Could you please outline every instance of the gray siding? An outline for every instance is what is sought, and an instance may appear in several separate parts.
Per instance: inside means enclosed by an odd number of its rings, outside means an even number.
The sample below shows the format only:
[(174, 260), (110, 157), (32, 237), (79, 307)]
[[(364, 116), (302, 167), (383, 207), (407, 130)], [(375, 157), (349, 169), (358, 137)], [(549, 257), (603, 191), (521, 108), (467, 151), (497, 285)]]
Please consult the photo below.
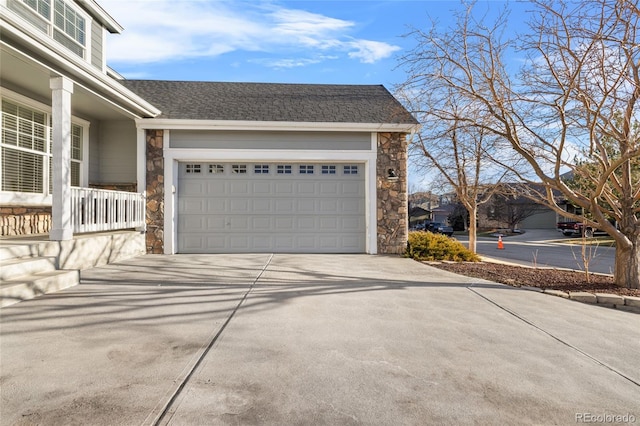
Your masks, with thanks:
[(103, 27), (97, 21), (92, 21), (91, 26), (91, 64), (97, 68), (103, 71), (103, 55), (104, 51), (103, 46)]
[(100, 168), (98, 183), (132, 183), (137, 181), (136, 164), (136, 157), (137, 153), (136, 146), (137, 133), (134, 121), (109, 121), (107, 122), (102, 122), (99, 130), (100, 136), (99, 152)]
[(170, 144), (171, 148), (226, 149), (260, 149), (283, 150), (301, 149), (306, 150), (371, 150), (371, 133), (333, 132), (282, 132), (234, 131), (203, 131), (171, 130)]
[(84, 159), (89, 161), (89, 183), (99, 182), (100, 174), (100, 156), (99, 135), (100, 123), (94, 120), (90, 122), (89, 133), (89, 155), (84, 154)]

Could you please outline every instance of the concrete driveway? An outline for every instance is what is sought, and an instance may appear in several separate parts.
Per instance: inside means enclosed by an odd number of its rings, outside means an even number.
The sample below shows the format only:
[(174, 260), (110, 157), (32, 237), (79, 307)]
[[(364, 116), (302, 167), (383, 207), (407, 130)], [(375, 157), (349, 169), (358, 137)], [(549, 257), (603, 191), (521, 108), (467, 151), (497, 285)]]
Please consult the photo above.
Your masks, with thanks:
[(203, 255), (147, 256), (83, 272), (81, 285), (1, 310), (1, 425), (274, 424), (572, 424), (581, 419), (640, 420), (640, 316), (453, 275), (403, 258), (361, 255)]

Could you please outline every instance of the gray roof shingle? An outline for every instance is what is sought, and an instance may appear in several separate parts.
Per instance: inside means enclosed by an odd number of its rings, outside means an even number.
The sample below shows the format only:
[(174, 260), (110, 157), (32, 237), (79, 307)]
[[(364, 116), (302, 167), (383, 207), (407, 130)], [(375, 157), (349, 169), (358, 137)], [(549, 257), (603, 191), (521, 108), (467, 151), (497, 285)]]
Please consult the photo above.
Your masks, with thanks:
[(302, 122), (367, 123), (402, 124), (418, 124), (415, 119), (391, 94), (383, 85), (333, 85), (311, 84), (243, 83), (178, 81), (140, 80), (123, 80), (122, 84), (162, 111), (158, 118), (173, 119)]

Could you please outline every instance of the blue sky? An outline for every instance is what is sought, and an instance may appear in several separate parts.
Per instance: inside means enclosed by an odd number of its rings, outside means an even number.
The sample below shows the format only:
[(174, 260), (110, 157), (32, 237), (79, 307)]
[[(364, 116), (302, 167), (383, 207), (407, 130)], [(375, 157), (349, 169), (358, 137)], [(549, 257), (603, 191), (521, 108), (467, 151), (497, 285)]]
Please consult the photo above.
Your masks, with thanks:
[[(415, 43), (412, 38), (403, 37), (412, 27), (427, 28), (432, 17), (444, 26), (449, 25), (453, 8), (460, 8), (459, 1), (403, 0), (372, 1), (364, 0), (285, 1), (235, 0), (99, 0), (100, 5), (126, 29), (122, 34), (108, 36), (108, 64), (127, 78), (179, 80), (305, 83), (346, 84), (383, 84), (389, 89), (404, 80), (405, 74), (398, 66), (398, 57)], [(503, 1), (480, 1), (480, 11), (496, 11), (504, 5)], [(514, 24), (522, 16), (518, 13), (514, 18)]]

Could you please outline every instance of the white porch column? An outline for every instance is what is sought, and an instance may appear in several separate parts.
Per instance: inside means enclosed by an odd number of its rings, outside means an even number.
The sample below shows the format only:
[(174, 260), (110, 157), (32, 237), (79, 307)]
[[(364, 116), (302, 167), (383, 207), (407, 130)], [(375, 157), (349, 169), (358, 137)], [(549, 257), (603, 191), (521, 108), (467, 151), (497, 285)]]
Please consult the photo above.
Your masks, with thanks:
[(52, 208), (52, 228), (50, 232), (50, 240), (59, 241), (73, 239), (71, 208), (71, 175), (70, 171), (71, 149), (71, 95), (73, 91), (73, 82), (65, 77), (51, 77), (49, 86), (52, 90), (52, 132), (53, 136), (52, 159), (53, 179)]

